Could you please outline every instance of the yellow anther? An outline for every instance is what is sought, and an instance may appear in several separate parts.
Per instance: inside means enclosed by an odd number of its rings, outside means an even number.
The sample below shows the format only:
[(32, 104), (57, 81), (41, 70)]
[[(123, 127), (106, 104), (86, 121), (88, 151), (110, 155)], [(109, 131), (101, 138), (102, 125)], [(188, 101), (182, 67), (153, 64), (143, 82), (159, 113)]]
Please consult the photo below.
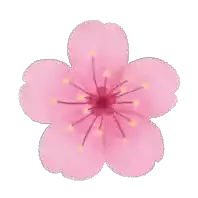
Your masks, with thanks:
[(110, 77), (110, 72), (107, 70), (105, 70), (103, 74), (103, 77)]
[(78, 149), (79, 152), (82, 152), (83, 150), (83, 146), (82, 145), (78, 145), (77, 149)]
[(129, 125), (132, 126), (136, 126), (138, 124), (136, 122), (132, 120), (133, 121), (130, 121)]
[(137, 99), (133, 100), (132, 102), (135, 106), (139, 106), (140, 103), (139, 100), (135, 100)]
[(85, 95), (81, 94), (77, 96), (77, 99), (80, 100), (84, 100)]
[(90, 50), (89, 53), (91, 56), (95, 56), (95, 51), (94, 50)]
[(50, 101), (50, 103), (55, 104), (57, 103), (57, 99), (55, 98), (51, 98)]
[(90, 113), (89, 112), (88, 108), (84, 108), (83, 111), (84, 114)]
[(62, 84), (68, 84), (69, 83), (69, 79), (65, 77), (62, 82), (64, 83)]
[(125, 87), (121, 87), (121, 93), (126, 93), (127, 89)]
[(123, 139), (124, 144), (128, 143), (128, 140), (125, 136)]
[(97, 136), (100, 137), (103, 135), (103, 131), (100, 129), (98, 129), (97, 132)]
[(147, 89), (149, 85), (147, 84), (149, 83), (143, 83), (141, 86), (146, 89)]
[(73, 130), (73, 126), (70, 124), (68, 125), (64, 128), (68, 131), (72, 131)]

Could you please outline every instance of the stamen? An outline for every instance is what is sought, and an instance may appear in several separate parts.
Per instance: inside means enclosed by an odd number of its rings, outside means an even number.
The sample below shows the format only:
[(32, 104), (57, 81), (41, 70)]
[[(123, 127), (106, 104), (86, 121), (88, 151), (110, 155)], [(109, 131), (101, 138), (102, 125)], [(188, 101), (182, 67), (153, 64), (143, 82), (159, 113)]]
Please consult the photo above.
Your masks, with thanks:
[(72, 125), (70, 124), (65, 127), (64, 128), (68, 131), (72, 131), (73, 129)]
[(104, 78), (104, 82), (105, 94), (106, 92), (107, 81), (107, 77)]
[(130, 114), (134, 114), (143, 119), (146, 119), (144, 116), (140, 114), (135, 111), (131, 110), (127, 110), (123, 113)]
[(77, 99), (82, 101), (83, 99), (84, 101), (85, 97), (83, 94), (81, 94), (77, 96)]
[(128, 142), (128, 140), (125, 136), (123, 139), (124, 144), (127, 144)]
[(69, 102), (61, 101), (57, 101), (57, 103), (64, 104), (73, 105), (77, 105), (88, 104), (88, 102)]
[(91, 113), (85, 116), (73, 123), (72, 122), (72, 127), (78, 124), (86, 119), (94, 113)]
[(100, 122), (99, 126), (97, 130), (97, 136), (101, 137), (103, 133), (102, 129), (102, 125), (104, 116), (102, 114), (100, 117)]
[(119, 91), (115, 93), (113, 93), (113, 96), (117, 95), (121, 92)]
[(77, 85), (71, 82), (70, 81), (70, 85), (76, 88), (89, 95), (90, 96), (94, 95), (90, 93), (85, 90)]
[(89, 110), (89, 111), (98, 107), (94, 106), (87, 109)]
[(115, 102), (115, 104), (132, 104), (134, 102), (132, 101), (122, 101), (118, 102)]
[(138, 106), (139, 106), (140, 103), (139, 100), (136, 99), (131, 102), (137, 107)]
[(117, 85), (109, 91), (109, 95), (111, 93), (118, 88), (129, 81), (126, 80), (124, 81), (123, 81)]
[(50, 98), (50, 103), (55, 104), (57, 103), (57, 99), (56, 98), (52, 98), (51, 100)]
[(99, 95), (98, 87), (96, 79), (95, 70), (95, 60), (93, 56), (91, 58), (92, 62), (92, 66), (93, 78), (96, 88), (98, 95)]
[(147, 89), (149, 85), (147, 84), (149, 83), (143, 83), (142, 86), (143, 88)]
[(107, 79), (110, 75), (108, 71), (105, 71), (103, 75), (104, 77), (104, 86), (105, 94), (106, 94), (107, 80)]
[(66, 77), (65, 77), (62, 82), (64, 83), (62, 84), (68, 84), (69, 83), (69, 79)]
[(136, 126), (138, 124), (133, 120), (131, 120), (129, 124), (131, 126)]
[(102, 114), (101, 117), (99, 126), (99, 130), (101, 130), (103, 121), (103, 117), (104, 118)]
[(110, 77), (110, 72), (107, 70), (105, 70), (103, 74), (103, 77)]
[(117, 118), (113, 112), (113, 116), (116, 123), (123, 137), (125, 138), (126, 136)]
[(131, 119), (123, 114), (122, 114), (114, 109), (112, 110), (121, 117), (122, 117), (128, 121), (131, 121)]
[(82, 146), (84, 146), (85, 141), (87, 137), (95, 122), (98, 117), (99, 116), (95, 116), (95, 117), (88, 129), (84, 137), (82, 142)]
[(137, 107), (140, 103), (139, 100), (134, 100), (130, 101), (124, 101), (116, 102), (113, 104), (133, 104)]
[(84, 115), (85, 114), (89, 113), (89, 109), (88, 108), (84, 108), (83, 111)]
[(82, 145), (79, 145), (78, 147), (78, 151), (81, 152), (83, 151)]
[(120, 94), (120, 90), (119, 92), (114, 93), (109, 96), (110, 98), (114, 97), (118, 97), (116, 96)]
[(99, 96), (93, 94), (90, 98), (90, 96), (86, 96), (83, 98), (87, 99), (91, 99), (89, 98), (94, 99), (95, 99)]
[(97, 132), (97, 136), (100, 137), (103, 135), (103, 131), (100, 129), (98, 129)]
[(120, 95), (116, 96), (117, 98), (125, 95), (139, 90), (145, 87), (140, 86), (142, 87), (139, 87), (130, 91), (124, 93)]
[(95, 51), (94, 50), (90, 50), (89, 54), (92, 56), (95, 56)]
[(114, 109), (112, 110), (121, 117), (127, 120), (128, 121), (130, 126), (135, 126), (138, 124), (133, 120), (132, 120), (128, 117), (122, 114)]
[(127, 92), (127, 89), (125, 87), (121, 87), (121, 92), (122, 94)]

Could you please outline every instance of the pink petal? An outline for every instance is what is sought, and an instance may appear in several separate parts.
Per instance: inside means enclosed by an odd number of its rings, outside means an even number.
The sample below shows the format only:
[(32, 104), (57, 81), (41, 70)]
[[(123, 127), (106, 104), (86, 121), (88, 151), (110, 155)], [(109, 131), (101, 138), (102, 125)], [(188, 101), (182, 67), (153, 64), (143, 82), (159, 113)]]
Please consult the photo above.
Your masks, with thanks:
[(129, 66), (130, 68), (125, 72), (127, 73), (129, 72), (135, 79), (140, 78), (140, 80), (148, 81), (152, 86), (160, 87), (163, 91), (167, 91), (173, 93), (179, 88), (180, 80), (179, 82), (179, 77), (174, 69), (168, 64), (162, 60), (154, 58), (143, 58), (138, 60), (137, 60), (130, 63)]
[(133, 100), (131, 101), (138, 100), (140, 105), (136, 106), (133, 106), (133, 110), (149, 118), (153, 117), (157, 117), (162, 115), (166, 113), (173, 107), (174, 107), (177, 101), (177, 97), (173, 93), (178, 89), (179, 85), (179, 79), (177, 75), (175, 70), (165, 62), (159, 59), (151, 58), (143, 58), (130, 63), (125, 72), (123, 79), (129, 80), (129, 83), (125, 86), (128, 90), (132, 90), (142, 86), (142, 84), (147, 84), (148, 88), (139, 90), (121, 97), (120, 100), (126, 101)]
[(128, 61), (128, 44), (126, 35), (122, 29), (118, 25), (114, 24), (104, 24), (99, 21), (87, 21), (77, 26), (73, 31), (70, 36), (68, 44), (68, 54), (70, 62), (73, 67), (80, 66), (77, 68), (86, 72), (86, 69), (85, 69), (90, 62), (90, 51), (94, 51), (94, 55), (96, 58), (96, 67), (113, 68), (121, 67), (126, 65)]
[(90, 116), (90, 118), (79, 124), (75, 126), (71, 132), (66, 129), (66, 123), (61, 125), (52, 125), (47, 128), (42, 137), (40, 143), (40, 158), (45, 168), (51, 172), (55, 172), (56, 173), (60, 172), (66, 177), (78, 180), (81, 180), (89, 178), (93, 176), (99, 172), (103, 166), (104, 162), (104, 150), (101, 138), (97, 137), (95, 132), (96, 128), (93, 128), (87, 138), (83, 147), (82, 146), (82, 151), (78, 150), (78, 145), (82, 144), (82, 141), (89, 126), (94, 118)]
[(111, 133), (110, 130), (106, 133), (106, 162), (109, 167), (114, 171), (119, 174), (125, 176), (130, 176), (134, 177), (143, 175), (147, 173), (154, 167), (155, 161), (160, 161), (163, 156), (163, 142), (162, 137), (160, 131), (153, 123), (148, 120), (141, 119), (136, 116), (132, 116), (131, 119), (135, 120), (137, 125), (132, 127), (126, 121), (119, 117), (118, 118), (122, 128), (126, 136), (127, 141), (124, 141), (120, 132), (114, 122), (108, 121), (111, 126)]
[(52, 101), (55, 99), (63, 101), (72, 101), (72, 100), (76, 101), (77, 95), (79, 91), (73, 87), (67, 84), (63, 84), (63, 79), (66, 77), (73, 80), (73, 79), (77, 78), (71, 68), (64, 63), (56, 60), (41, 60), (33, 63), (25, 72), (23, 78), (27, 83), (23, 85), (20, 91), (20, 99), (21, 105), (25, 113), (32, 119), (38, 122), (45, 123), (49, 123), (53, 121), (60, 121), (64, 116), (69, 115), (71, 111), (74, 111), (77, 106), (58, 104), (54, 104)]

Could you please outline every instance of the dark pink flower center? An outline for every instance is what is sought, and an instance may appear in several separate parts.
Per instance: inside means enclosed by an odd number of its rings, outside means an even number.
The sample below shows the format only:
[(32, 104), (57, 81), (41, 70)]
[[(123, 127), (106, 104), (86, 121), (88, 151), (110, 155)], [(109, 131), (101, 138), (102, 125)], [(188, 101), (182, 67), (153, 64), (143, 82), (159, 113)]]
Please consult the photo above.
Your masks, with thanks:
[(116, 97), (113, 93), (109, 93), (109, 91), (106, 87), (102, 86), (104, 87), (98, 87), (97, 90), (97, 94), (95, 95), (90, 95), (87, 99), (87, 103), (93, 107), (90, 109), (93, 114), (97, 116), (102, 116), (104, 113), (105, 115), (112, 114), (113, 112), (113, 104), (117, 103), (116, 102)]

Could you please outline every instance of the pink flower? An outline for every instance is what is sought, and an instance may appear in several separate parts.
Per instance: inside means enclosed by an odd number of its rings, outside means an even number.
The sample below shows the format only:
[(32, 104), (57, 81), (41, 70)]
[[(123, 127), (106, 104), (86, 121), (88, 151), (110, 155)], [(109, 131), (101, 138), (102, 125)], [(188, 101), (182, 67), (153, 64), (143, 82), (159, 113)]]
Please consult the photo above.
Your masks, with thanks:
[(155, 117), (160, 116), (168, 112), (175, 104), (177, 99), (174, 93), (178, 88), (179, 84), (178, 77), (174, 69), (165, 62), (159, 59), (153, 58), (144, 58), (128, 63), (128, 44), (126, 35), (122, 29), (116, 24), (103, 24), (98, 21), (88, 21), (77, 26), (71, 34), (68, 43), (68, 54), (70, 63), (74, 69), (70, 68), (67, 64), (57, 60), (40, 60), (33, 63), (24, 73), (23, 80), (27, 83), (20, 89), (20, 101), (24, 111), (32, 120), (42, 123), (50, 123), (40, 140), (40, 158), (45, 168), (51, 172), (57, 173), (60, 172), (66, 177), (80, 180), (92, 177), (100, 171), (105, 161), (113, 171), (124, 176), (139, 176), (147, 173), (153, 168), (154, 164), (162, 159), (163, 155), (163, 141), (160, 131), (149, 119)]

